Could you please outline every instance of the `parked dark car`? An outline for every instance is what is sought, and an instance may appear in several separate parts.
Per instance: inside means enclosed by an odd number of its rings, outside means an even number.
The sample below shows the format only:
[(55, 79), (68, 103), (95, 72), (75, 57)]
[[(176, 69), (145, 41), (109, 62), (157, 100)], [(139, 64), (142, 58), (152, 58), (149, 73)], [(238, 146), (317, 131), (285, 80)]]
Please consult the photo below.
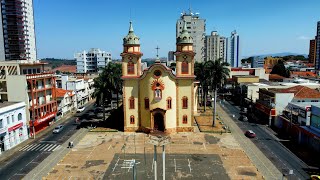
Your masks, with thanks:
[(241, 115), (239, 118), (240, 121), (248, 121), (248, 119), (245, 115)]

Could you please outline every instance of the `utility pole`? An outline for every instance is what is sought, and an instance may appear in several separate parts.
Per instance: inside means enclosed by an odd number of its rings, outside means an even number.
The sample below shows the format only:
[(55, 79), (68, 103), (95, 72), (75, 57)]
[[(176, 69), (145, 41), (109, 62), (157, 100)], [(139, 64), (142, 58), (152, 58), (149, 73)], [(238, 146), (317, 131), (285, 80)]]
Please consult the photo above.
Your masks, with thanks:
[(163, 180), (165, 180), (165, 145), (161, 146), (163, 147), (162, 158), (163, 156)]
[(158, 146), (154, 145), (154, 176), (155, 180), (157, 180), (157, 147)]

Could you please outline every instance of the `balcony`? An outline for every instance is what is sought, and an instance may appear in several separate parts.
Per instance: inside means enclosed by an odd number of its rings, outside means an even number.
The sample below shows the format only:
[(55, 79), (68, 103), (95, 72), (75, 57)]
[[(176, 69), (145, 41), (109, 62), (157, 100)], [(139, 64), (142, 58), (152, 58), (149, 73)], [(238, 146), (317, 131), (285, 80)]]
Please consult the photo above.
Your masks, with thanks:
[(42, 73), (32, 74), (28, 74), (26, 75), (26, 79), (34, 79), (41, 78), (52, 77), (55, 75), (51, 72), (47, 72), (49, 73)]

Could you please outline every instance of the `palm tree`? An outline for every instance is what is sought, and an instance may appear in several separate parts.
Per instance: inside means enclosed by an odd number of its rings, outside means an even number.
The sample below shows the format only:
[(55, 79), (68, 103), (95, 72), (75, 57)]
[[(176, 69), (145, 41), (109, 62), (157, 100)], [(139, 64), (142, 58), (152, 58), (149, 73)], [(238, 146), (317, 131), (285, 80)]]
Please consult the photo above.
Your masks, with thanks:
[(208, 84), (211, 88), (214, 93), (214, 103), (213, 122), (212, 126), (215, 126), (216, 110), (216, 105), (217, 93), (218, 89), (222, 87), (223, 83), (226, 82), (227, 78), (229, 77), (229, 73), (230, 71), (227, 67), (229, 64), (225, 62), (221, 62), (224, 61), (221, 59), (217, 59), (219, 60), (211, 61), (207, 61), (205, 65), (205, 73), (208, 78)]
[(106, 73), (106, 69), (104, 68), (103, 67), (102, 73), (100, 73), (98, 77), (94, 79), (94, 85), (95, 89), (94, 94), (93, 94), (96, 99), (97, 106), (98, 105), (102, 105), (103, 111), (103, 117), (105, 121), (105, 101), (107, 97), (107, 84), (105, 80), (104, 82), (104, 77)]
[(206, 110), (206, 100), (207, 96), (206, 98), (207, 92), (207, 77), (205, 73), (204, 74), (205, 68), (205, 63), (201, 62), (203, 63), (196, 62), (195, 65), (194, 70), (196, 77), (196, 79), (200, 81), (201, 91), (201, 96), (202, 102), (200, 103), (204, 104), (204, 113)]

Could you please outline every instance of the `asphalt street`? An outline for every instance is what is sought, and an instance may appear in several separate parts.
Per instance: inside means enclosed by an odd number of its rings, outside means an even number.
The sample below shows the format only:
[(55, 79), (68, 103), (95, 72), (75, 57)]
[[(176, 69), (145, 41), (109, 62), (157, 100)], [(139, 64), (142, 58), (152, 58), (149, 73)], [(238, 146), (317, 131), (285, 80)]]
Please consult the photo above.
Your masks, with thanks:
[[(50, 131), (39, 139), (35, 141), (31, 144), (29, 144), (21, 148), (18, 152), (14, 154), (14, 157), (8, 159), (0, 164), (0, 179), (21, 179), (40, 163), (46, 158), (54, 151), (58, 151), (61, 145), (73, 135), (77, 131), (76, 126), (74, 123), (76, 117), (72, 117), (62, 123), (57, 122), (54, 126), (63, 125), (64, 127), (62, 131), (58, 134), (54, 134)], [(81, 115), (85, 113), (94, 107), (90, 103), (84, 112), (76, 114)]]
[(273, 134), (271, 129), (265, 125), (255, 124), (256, 123), (244, 122), (237, 119), (240, 117), (240, 108), (233, 105), (226, 101), (222, 103), (225, 111), (235, 116), (233, 119), (239, 127), (241, 129), (245, 132), (247, 130), (253, 130), (256, 134), (256, 138), (253, 138), (252, 141), (278, 169), (281, 173), (285, 169), (289, 169), (293, 170), (294, 176), (300, 179), (308, 179), (310, 176), (302, 168), (308, 168), (308, 165), (301, 160), (294, 154), (283, 145), (281, 143), (279, 139)]

